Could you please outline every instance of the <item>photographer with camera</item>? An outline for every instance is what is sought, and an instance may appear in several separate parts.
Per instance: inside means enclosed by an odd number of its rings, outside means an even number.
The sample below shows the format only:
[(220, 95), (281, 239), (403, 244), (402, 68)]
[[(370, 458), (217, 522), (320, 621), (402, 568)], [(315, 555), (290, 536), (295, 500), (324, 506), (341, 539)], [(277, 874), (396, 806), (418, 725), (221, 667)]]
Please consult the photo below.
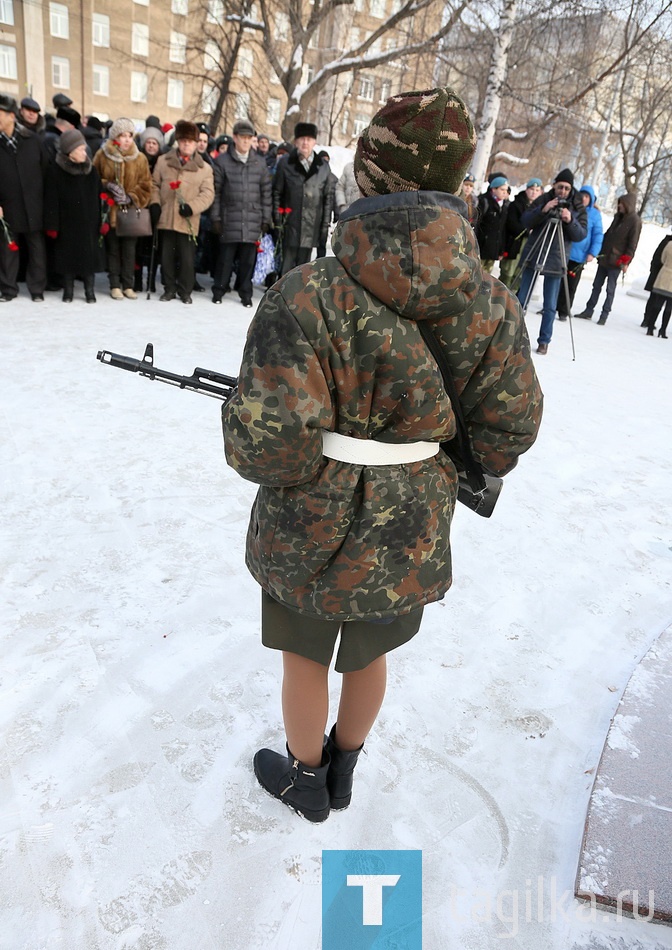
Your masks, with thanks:
[[(570, 169), (562, 169), (555, 178), (553, 188), (539, 197), (522, 216), (521, 224), (531, 231), (521, 255), (522, 276), (518, 296), (524, 311), (527, 307), (537, 273), (544, 276), (542, 317), (536, 353), (546, 355), (551, 340), (558, 296), (561, 284), (566, 275), (566, 263), (571, 243), (585, 239), (587, 232), (587, 213), (580, 195), (574, 190), (574, 176)], [(544, 229), (557, 228), (549, 245), (544, 239)], [(562, 231), (564, 254), (562, 253), (559, 237)], [(553, 219), (560, 224), (555, 226)]]

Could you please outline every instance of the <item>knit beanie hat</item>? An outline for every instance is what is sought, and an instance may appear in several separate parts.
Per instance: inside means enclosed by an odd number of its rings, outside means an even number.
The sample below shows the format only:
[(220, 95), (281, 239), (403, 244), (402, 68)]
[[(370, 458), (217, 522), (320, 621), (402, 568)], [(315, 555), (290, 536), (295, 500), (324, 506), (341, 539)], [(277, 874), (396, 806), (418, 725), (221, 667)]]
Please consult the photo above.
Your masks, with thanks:
[(77, 147), (85, 143), (85, 139), (82, 133), (76, 129), (66, 131), (61, 134), (58, 140), (58, 147), (61, 154), (67, 156)]
[(159, 145), (161, 149), (164, 145), (164, 136), (160, 129), (152, 126), (149, 126), (143, 130), (139, 137), (140, 148), (143, 148), (148, 139), (154, 139)]
[(123, 133), (129, 133), (133, 135), (135, 132), (135, 126), (133, 121), (129, 118), (121, 117), (113, 121), (109, 131), (109, 138), (114, 139), (119, 135)]
[(452, 89), (446, 87), (400, 94), (392, 97), (374, 116), (358, 141), (354, 162), (355, 179), (364, 196), (419, 190), (434, 190), (446, 193), (458, 194), (475, 150), (476, 137), (470, 117), (463, 101)]
[(560, 182), (568, 183), (572, 187), (574, 184), (574, 176), (570, 169), (566, 168), (558, 173), (554, 180), (555, 183)]

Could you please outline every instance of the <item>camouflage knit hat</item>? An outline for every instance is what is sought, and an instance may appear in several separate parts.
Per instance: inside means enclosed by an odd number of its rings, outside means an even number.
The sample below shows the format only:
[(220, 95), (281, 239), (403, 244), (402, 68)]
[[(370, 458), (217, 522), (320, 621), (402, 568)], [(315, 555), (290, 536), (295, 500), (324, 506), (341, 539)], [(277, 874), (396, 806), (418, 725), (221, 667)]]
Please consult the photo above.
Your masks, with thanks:
[(361, 192), (366, 196), (406, 191), (429, 190), (458, 194), (475, 150), (476, 137), (470, 117), (463, 101), (450, 87), (405, 93), (392, 97), (376, 114), (358, 141), (354, 162), (355, 177)]

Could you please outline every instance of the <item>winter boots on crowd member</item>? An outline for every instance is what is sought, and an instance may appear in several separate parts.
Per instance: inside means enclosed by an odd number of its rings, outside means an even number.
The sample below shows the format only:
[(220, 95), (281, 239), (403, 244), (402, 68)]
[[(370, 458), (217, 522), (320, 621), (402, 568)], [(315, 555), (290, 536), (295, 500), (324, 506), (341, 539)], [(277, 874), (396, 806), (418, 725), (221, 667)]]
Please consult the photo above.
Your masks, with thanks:
[(338, 810), (347, 808), (351, 802), (354, 770), (359, 756), (363, 749), (363, 744), (359, 749), (352, 751), (343, 751), (336, 745), (335, 738), (336, 727), (334, 724), (326, 742), (325, 749), (330, 759), (330, 763), (327, 775), (327, 784), (331, 809)]
[[(68, 303), (73, 301), (74, 295), (74, 286), (75, 278), (66, 275), (62, 277), (63, 289), (62, 301)], [(94, 289), (94, 275), (89, 275), (82, 278), (84, 286), (85, 297), (86, 303), (95, 303), (96, 299)]]
[(287, 745), (287, 755), (283, 756), (268, 749), (261, 749), (254, 757), (254, 771), (259, 782), (266, 791), (308, 820), (315, 823), (322, 822), (328, 818), (330, 810), (329, 793), (327, 786), (327, 775), (330, 763), (329, 755), (325, 749), (323, 753), (321, 766), (317, 768), (306, 766), (293, 756)]
[(592, 319), (593, 314), (593, 310), (587, 310), (587, 309), (575, 315), (577, 319), (588, 319), (588, 320)]

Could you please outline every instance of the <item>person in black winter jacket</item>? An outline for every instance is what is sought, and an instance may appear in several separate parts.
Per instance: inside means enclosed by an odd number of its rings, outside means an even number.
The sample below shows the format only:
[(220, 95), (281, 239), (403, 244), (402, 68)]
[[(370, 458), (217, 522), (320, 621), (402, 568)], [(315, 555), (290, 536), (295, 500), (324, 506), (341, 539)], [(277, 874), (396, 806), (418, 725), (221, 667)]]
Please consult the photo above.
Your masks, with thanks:
[(509, 204), (508, 196), (509, 188), (507, 179), (503, 176), (498, 175), (493, 178), (487, 191), (479, 196), (478, 203), (478, 216), (475, 227), (475, 231), (479, 246), (482, 266), (486, 271), (491, 272), (495, 262), (499, 260), (504, 252), (505, 228)]
[(334, 199), (331, 185), (329, 165), (314, 152), (317, 139), (317, 127), (311, 123), (301, 122), (296, 125), (294, 147), (287, 157), (278, 161), (272, 185), (274, 223), (279, 232), (278, 240), (281, 245), (282, 267), (281, 271), (283, 275), (295, 266), (309, 261), (314, 247), (326, 244)]
[[(544, 276), (542, 317), (536, 353), (546, 354), (551, 340), (559, 290), (564, 275), (560, 239), (563, 243), (565, 266), (569, 256), (571, 243), (582, 240), (587, 236), (587, 212), (581, 197), (573, 188), (574, 177), (572, 171), (566, 168), (560, 171), (556, 177), (552, 190), (545, 193), (535, 200), (521, 218), (522, 226), (531, 231), (521, 254), (522, 275), (518, 297), (524, 310), (528, 304), (534, 282), (538, 272)], [(553, 224), (553, 220), (561, 222), (556, 228)]]
[(234, 263), (237, 259), (238, 276), (236, 284), (243, 306), (252, 307), (252, 277), (256, 261), (257, 241), (271, 227), (271, 180), (265, 161), (251, 149), (254, 127), (246, 120), (240, 120), (233, 127), (233, 143), (225, 153), (219, 155), (214, 163), (215, 198), (211, 210), (212, 229), (219, 234), (221, 243), (213, 288), (213, 303), (219, 304), (228, 288)]
[(86, 303), (96, 303), (94, 288), (95, 272), (105, 270), (99, 239), (101, 219), (99, 195), (101, 191), (100, 178), (88, 155), (85, 138), (79, 130), (71, 130), (60, 134), (55, 162), (48, 167), (45, 194), (44, 223), (47, 237), (54, 241), (54, 259), (56, 270), (63, 278), (63, 302), (73, 301), (75, 276), (81, 276), (84, 284)]
[(26, 284), (33, 300), (42, 302), (46, 281), (46, 264), (43, 228), (43, 196), (47, 159), (39, 137), (25, 129), (16, 122), (16, 102), (12, 97), (0, 93), (0, 214), (5, 225), (0, 232), (0, 302), (10, 301), (18, 295), (19, 253), (15, 248), (20, 240), (27, 249), (28, 257), (26, 275)]
[(541, 179), (533, 178), (528, 181), (525, 189), (519, 192), (510, 203), (508, 208), (505, 226), (505, 232), (504, 253), (500, 265), (499, 279), (515, 293), (520, 282), (520, 273), (518, 267), (520, 254), (526, 235), (526, 230), (522, 224), (522, 215), (541, 194), (543, 189)]
[(650, 273), (644, 289), (651, 293), (646, 305), (642, 327), (647, 327), (647, 336), (653, 336), (656, 322), (660, 310), (664, 306), (662, 325), (657, 336), (667, 339), (666, 331), (672, 314), (672, 298), (656, 292), (654, 288), (654, 284), (662, 267), (662, 255), (665, 248), (672, 240), (672, 234), (665, 237), (655, 250), (650, 266)]
[(626, 272), (637, 248), (642, 226), (641, 218), (636, 211), (636, 195), (628, 193), (620, 196), (617, 201), (617, 213), (604, 235), (601, 251), (598, 257), (598, 266), (590, 297), (581, 313), (577, 314), (579, 318), (590, 319), (597, 304), (605, 279), (607, 283), (606, 296), (598, 322), (601, 326), (605, 324), (611, 309), (619, 275)]

